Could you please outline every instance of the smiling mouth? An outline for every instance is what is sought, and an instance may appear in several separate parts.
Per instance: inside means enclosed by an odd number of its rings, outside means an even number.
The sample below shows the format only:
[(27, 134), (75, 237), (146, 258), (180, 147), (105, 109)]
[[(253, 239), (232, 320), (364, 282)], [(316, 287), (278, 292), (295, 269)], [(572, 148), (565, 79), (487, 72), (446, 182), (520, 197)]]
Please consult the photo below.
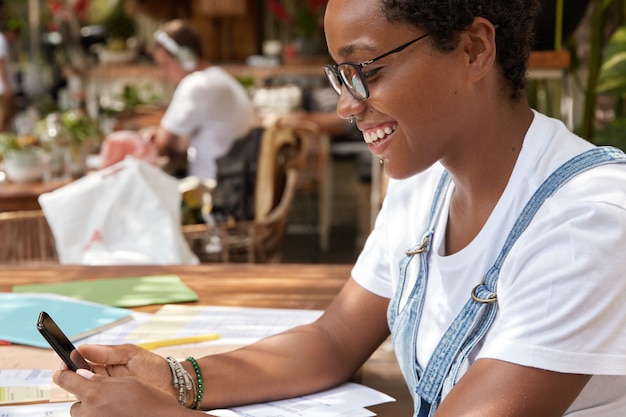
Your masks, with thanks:
[(368, 144), (372, 144), (376, 142), (386, 138), (394, 132), (397, 127), (397, 123), (392, 125), (379, 128), (369, 131), (363, 133), (364, 140)]

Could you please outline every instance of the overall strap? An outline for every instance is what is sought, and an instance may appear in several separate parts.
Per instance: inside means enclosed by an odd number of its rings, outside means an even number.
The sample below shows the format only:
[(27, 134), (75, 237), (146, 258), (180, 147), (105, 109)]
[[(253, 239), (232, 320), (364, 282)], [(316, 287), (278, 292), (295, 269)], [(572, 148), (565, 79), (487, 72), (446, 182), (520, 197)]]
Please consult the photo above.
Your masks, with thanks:
[[(387, 312), (387, 317), (392, 336), (394, 350), (404, 377), (411, 390), (415, 406), (414, 415), (419, 415), (424, 409), (427, 414), (428, 407), (419, 408), (420, 400), (414, 392), (422, 372), (421, 368), (417, 362), (415, 345), (417, 328), (425, 295), (428, 272), (428, 254), (430, 250), (434, 227), (445, 199), (446, 191), (450, 183), (450, 176), (445, 170), (440, 178), (433, 195), (430, 210), (428, 214), (426, 231), (422, 235), (419, 243), (408, 250), (400, 262), (399, 278), (396, 290), (390, 300)], [(415, 285), (406, 286), (408, 266), (412, 259), (418, 262), (418, 267)], [(401, 309), (401, 300), (405, 294), (407, 301)]]
[[(421, 261), (423, 263), (427, 262), (426, 255), (429, 251), (435, 224), (437, 220), (437, 216), (441, 209), (446, 191), (450, 182), (450, 174), (445, 170), (440, 178), (433, 197), (429, 214), (428, 225), (426, 232), (421, 237), (420, 243), (406, 251), (406, 255), (400, 263), (399, 267), (400, 271), (400, 280), (398, 288), (403, 290), (406, 279), (406, 272), (411, 259), (416, 255), (420, 255)], [(388, 308), (388, 322), (391, 329), (393, 329), (394, 323), (399, 312), (400, 298), (402, 297), (397, 296), (392, 299)], [(423, 290), (425, 290), (425, 284), (421, 292), (417, 285), (412, 291), (412, 295), (423, 299)], [(426, 270), (420, 267), (420, 271), (425, 271), (418, 278), (418, 282), (426, 281)]]
[(565, 183), (578, 174), (598, 166), (613, 163), (626, 163), (626, 155), (618, 149), (607, 147), (598, 147), (587, 151), (572, 158), (552, 173), (536, 191), (526, 204), (511, 230), (496, 261), (486, 274), (481, 284), (474, 288), (470, 298), (444, 334), (429, 361), (416, 389), (418, 395), (436, 408), (442, 397), (444, 382), (448, 391), (456, 382), (463, 363), (472, 349), (487, 331), (495, 318), (497, 310), (497, 299), (496, 286), (500, 269), (512, 247), (518, 238), (525, 230), (545, 200), (551, 196)]

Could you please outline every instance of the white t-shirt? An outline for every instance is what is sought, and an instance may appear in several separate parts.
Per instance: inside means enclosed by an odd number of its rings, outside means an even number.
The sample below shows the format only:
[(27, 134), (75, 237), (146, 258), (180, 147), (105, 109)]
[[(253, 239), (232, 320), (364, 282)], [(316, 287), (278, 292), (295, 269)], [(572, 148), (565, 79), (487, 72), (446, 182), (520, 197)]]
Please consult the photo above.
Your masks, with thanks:
[[(626, 165), (614, 164), (593, 169), (574, 178), (543, 204), (526, 230), (513, 247), (502, 267), (497, 287), (499, 312), (488, 334), (470, 356), (470, 361), (486, 357), (559, 372), (593, 374), (592, 379), (565, 415), (572, 416), (626, 416), (626, 243)], [(441, 336), (468, 299), (471, 289), (478, 284), (499, 253), (509, 231), (530, 196), (551, 173), (569, 158), (590, 148), (591, 144), (575, 136), (559, 121), (535, 113), (513, 173), (501, 198), (481, 231), (467, 247), (451, 256), (441, 256), (451, 189), (436, 227), (431, 254), (425, 306), (418, 330), (418, 361), (425, 366)], [(390, 180), (386, 197), (374, 229), (352, 271), (353, 278), (366, 289), (384, 297), (391, 297), (398, 284), (399, 264), (406, 250), (418, 244), (426, 226), (433, 193), (443, 168), (439, 164), (427, 171), (405, 180)], [(418, 262), (410, 262), (407, 287), (414, 284)]]
[(204, 70), (191, 73), (182, 80), (177, 87), (165, 114), (161, 121), (161, 126), (170, 132), (182, 137), (189, 137), (189, 174), (203, 178), (216, 179), (217, 173), (216, 159), (226, 154), (236, 140), (244, 136), (254, 126), (256, 121), (252, 102), (248, 94), (240, 83), (221, 68), (213, 66)]
[[(3, 61), (4, 69), (7, 75), (10, 84), (12, 89), (15, 90), (17, 86), (17, 83), (10, 64), (11, 57), (10, 56), (10, 47), (5, 35), (0, 32), (0, 57)], [(3, 81), (0, 77), (0, 95), (3, 95), (5, 91), (5, 86)]]

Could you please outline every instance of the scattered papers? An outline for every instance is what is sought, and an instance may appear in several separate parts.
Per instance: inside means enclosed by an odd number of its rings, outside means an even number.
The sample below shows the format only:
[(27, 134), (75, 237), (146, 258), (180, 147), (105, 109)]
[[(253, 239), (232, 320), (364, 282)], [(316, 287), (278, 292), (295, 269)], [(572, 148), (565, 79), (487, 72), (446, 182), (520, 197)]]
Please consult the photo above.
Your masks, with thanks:
[(220, 417), (310, 417), (356, 417), (376, 415), (364, 407), (395, 401), (392, 397), (371, 388), (354, 383), (344, 383), (338, 387), (311, 395), (279, 401), (251, 405), (224, 410), (213, 410), (208, 413)]
[[(221, 343), (225, 345), (247, 344), (296, 326), (315, 321), (323, 311), (305, 310), (166, 305), (154, 315), (133, 311), (131, 320), (80, 340), (77, 344), (88, 343), (111, 344), (144, 342), (150, 340), (189, 336), (212, 332), (222, 336), (219, 340), (197, 344), (211, 346)], [(335, 388), (315, 394), (284, 400), (208, 412), (218, 417), (361, 417), (376, 416), (365, 407), (395, 401), (392, 397), (373, 389), (354, 383), (345, 383)], [(50, 390), (51, 370), (0, 370), (0, 399), (7, 398), (9, 403), (21, 402), (55, 400)], [(69, 417), (70, 402), (48, 402), (39, 404), (0, 406), (0, 417)], [(19, 348), (29, 352), (37, 349), (20, 346), (8, 346), (0, 348), (0, 353)], [(10, 363), (17, 366), (25, 363), (8, 358)], [(69, 396), (56, 397), (56, 401), (67, 401)], [(34, 320), (31, 327), (35, 329)]]
[[(221, 410), (213, 410), (206, 413), (220, 417), (364, 417), (377, 415), (364, 408), (375, 405), (395, 401), (392, 397), (371, 388), (354, 383), (345, 383), (335, 388), (314, 394), (290, 399)], [(61, 403), (48, 403), (14, 406), (0, 406), (0, 417), (69, 417), (69, 410), (71, 406), (71, 401)]]
[(208, 342), (212, 344), (231, 345), (239, 345), (252, 343), (262, 338), (273, 335), (296, 326), (312, 322), (322, 315), (322, 311), (316, 310), (304, 310), (252, 308), (192, 306), (178, 305), (165, 305), (146, 322), (137, 328), (127, 336), (127, 342), (160, 340), (164, 339), (184, 337), (210, 333), (217, 333), (221, 336), (219, 340)]
[(50, 383), (52, 376), (52, 370), (0, 370), (0, 404), (19, 403), (42, 401), (50, 399)]
[(73, 402), (66, 402), (64, 403), (45, 403), (28, 405), (14, 406), (0, 406), (0, 417), (70, 417), (69, 411)]

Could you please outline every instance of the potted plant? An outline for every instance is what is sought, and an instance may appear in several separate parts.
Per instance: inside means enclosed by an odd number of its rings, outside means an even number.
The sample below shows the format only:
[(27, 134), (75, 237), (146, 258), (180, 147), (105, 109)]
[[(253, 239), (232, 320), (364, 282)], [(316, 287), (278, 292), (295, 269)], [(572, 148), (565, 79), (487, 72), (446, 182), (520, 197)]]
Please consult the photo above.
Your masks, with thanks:
[(100, 50), (99, 55), (100, 62), (128, 62), (133, 60), (136, 55), (136, 46), (132, 42), (136, 33), (136, 23), (134, 19), (126, 14), (122, 0), (117, 0), (117, 2), (109, 14), (102, 23), (106, 29), (107, 35), (107, 39), (105, 48)]
[(102, 142), (103, 135), (97, 123), (81, 109), (72, 109), (61, 114), (60, 119), (61, 125), (68, 137), (69, 153), (70, 153), (68, 171), (71, 176), (76, 177), (83, 175), (86, 171), (86, 159), (91, 150)]
[(19, 183), (36, 181), (41, 179), (44, 169), (40, 150), (37, 139), (33, 136), (28, 135), (20, 136), (13, 132), (2, 132), (0, 135), (0, 155), (4, 161), (4, 168), (8, 179)]
[(101, 143), (103, 135), (96, 122), (80, 109), (74, 109), (59, 113), (51, 113), (37, 123), (35, 134), (44, 155), (47, 159), (50, 176), (73, 177), (81, 177), (86, 171), (87, 166), (86, 162), (87, 156), (95, 147)]

